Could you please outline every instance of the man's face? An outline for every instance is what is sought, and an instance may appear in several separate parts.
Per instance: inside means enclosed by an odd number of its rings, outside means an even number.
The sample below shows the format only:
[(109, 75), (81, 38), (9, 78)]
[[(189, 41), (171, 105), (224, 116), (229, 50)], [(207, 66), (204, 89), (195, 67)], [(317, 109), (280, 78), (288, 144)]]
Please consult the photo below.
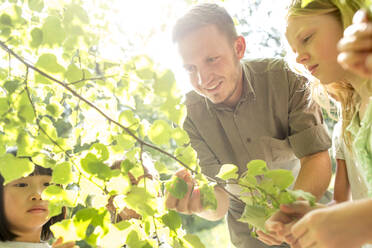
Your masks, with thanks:
[(213, 25), (207, 25), (188, 34), (179, 41), (178, 48), (183, 61), (184, 67), (189, 75), (191, 83), (195, 91), (204, 96), (214, 103), (222, 103), (231, 106), (235, 106), (240, 99), (243, 87), (242, 84), (242, 70), (239, 61), (243, 57), (245, 48), (244, 37), (237, 37), (235, 41), (231, 41)]

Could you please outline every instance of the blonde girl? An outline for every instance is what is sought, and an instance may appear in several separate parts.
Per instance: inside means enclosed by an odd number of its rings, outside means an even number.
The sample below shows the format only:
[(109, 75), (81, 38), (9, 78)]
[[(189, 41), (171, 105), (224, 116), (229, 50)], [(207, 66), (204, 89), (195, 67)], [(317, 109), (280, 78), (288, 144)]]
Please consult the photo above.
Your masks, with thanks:
[[(314, 96), (319, 91), (315, 90), (316, 82), (321, 83), (321, 87), (327, 90), (341, 105), (342, 121), (342, 138), (350, 155), (366, 185), (366, 199), (343, 203), (329, 207), (325, 207), (309, 212), (314, 209), (303, 203), (299, 202), (290, 206), (281, 206), (281, 211), (271, 218), (267, 224), (268, 234), (263, 234), (261, 239), (271, 244), (279, 243), (285, 240), (293, 247), (335, 247), (339, 248), (344, 247), (350, 248), (359, 247), (366, 243), (372, 243), (372, 180), (372, 84), (370, 79), (362, 77), (358, 73), (344, 69), (337, 61), (338, 53), (337, 46), (339, 41), (343, 36), (345, 29), (352, 24), (352, 18), (356, 11), (362, 7), (364, 1), (356, 0), (313, 0), (306, 7), (302, 7), (302, 1), (294, 0), (289, 8), (286, 33), (286, 37), (292, 50), (295, 55), (297, 64), (301, 64), (305, 75), (309, 76), (312, 83)], [(325, 95), (316, 97), (323, 106), (329, 106), (327, 92), (323, 91)]]

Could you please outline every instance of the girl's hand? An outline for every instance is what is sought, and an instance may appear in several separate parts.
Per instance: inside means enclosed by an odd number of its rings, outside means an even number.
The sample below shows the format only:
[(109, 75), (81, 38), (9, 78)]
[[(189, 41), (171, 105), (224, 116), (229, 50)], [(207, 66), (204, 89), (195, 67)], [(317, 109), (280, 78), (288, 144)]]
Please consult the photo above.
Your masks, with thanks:
[(359, 200), (354, 202), (341, 203), (333, 206), (315, 210), (308, 213), (292, 227), (292, 234), (295, 241), (291, 243), (291, 247), (296, 248), (360, 248), (364, 243), (368, 243), (369, 241), (371, 230), (370, 211), (372, 201), (363, 201)]
[(78, 248), (78, 246), (75, 246), (75, 242), (72, 241), (70, 242), (63, 243), (63, 238), (61, 237), (59, 238), (52, 244), (52, 248)]
[(261, 231), (257, 231), (258, 239), (265, 243), (269, 245), (279, 245), (284, 242), (291, 243), (294, 239), (291, 233), (291, 229), (294, 224), (307, 213), (313, 210), (322, 206), (318, 204), (317, 206), (311, 207), (308, 202), (300, 200), (288, 205), (281, 205), (279, 211), (278, 211), (266, 221), (265, 226), (267, 233)]
[(358, 75), (365, 78), (372, 78), (372, 20), (368, 20), (367, 12), (364, 10), (359, 10), (354, 16), (353, 20), (353, 24), (346, 28), (344, 32), (344, 36), (339, 42), (338, 46), (340, 53), (338, 57), (338, 61), (345, 69), (349, 70)]

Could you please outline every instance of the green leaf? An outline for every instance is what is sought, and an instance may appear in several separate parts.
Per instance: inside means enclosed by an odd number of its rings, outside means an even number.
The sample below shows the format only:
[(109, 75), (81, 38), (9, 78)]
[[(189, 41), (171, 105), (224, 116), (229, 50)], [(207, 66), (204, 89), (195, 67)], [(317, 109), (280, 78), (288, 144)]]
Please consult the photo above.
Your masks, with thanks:
[(57, 164), (53, 170), (51, 182), (57, 184), (67, 184), (71, 183), (73, 179), (72, 168), (71, 164), (67, 162), (63, 162), (65, 163)]
[(97, 177), (104, 180), (109, 180), (107, 179), (111, 178), (112, 172), (111, 174), (111, 169), (93, 154), (92, 153), (88, 153), (81, 161), (82, 168), (88, 173)]
[(12, 181), (28, 175), (33, 172), (34, 168), (34, 164), (28, 159), (24, 158), (18, 158), (13, 156), (12, 154), (7, 153), (1, 156), (0, 157), (0, 172), (4, 179), (4, 184), (6, 184)]
[(124, 230), (130, 227), (131, 225), (131, 223), (127, 221), (121, 221), (117, 223), (115, 223), (115, 226), (120, 230)]
[(158, 145), (163, 145), (169, 143), (169, 140), (171, 136), (170, 134), (171, 132), (171, 128), (167, 122), (163, 120), (156, 120), (151, 127), (148, 133), (149, 137), (150, 140), (154, 143)]
[(121, 176), (113, 177), (106, 183), (106, 187), (110, 194), (127, 194), (131, 189), (132, 184), (128, 176), (120, 175)]
[(315, 0), (302, 0), (301, 3), (301, 8), (304, 8), (312, 2)]
[(129, 248), (142, 248), (142, 247), (145, 243), (145, 242), (141, 240), (139, 234), (136, 230), (132, 230), (128, 235), (127, 238), (126, 242), (125, 242), (128, 247), (129, 245)]
[(180, 147), (175, 150), (174, 155), (181, 161), (193, 169), (196, 167), (197, 155), (194, 149), (189, 145), (186, 147)]
[(163, 163), (159, 161), (155, 161), (155, 168), (158, 172), (160, 174), (167, 174), (168, 172), (167, 166)]
[(26, 91), (24, 91), (17, 100), (16, 105), (16, 106), (18, 109), (18, 116), (20, 119), (30, 123), (34, 122), (35, 116), (33, 108), (30, 102), (27, 94)]
[(34, 73), (35, 77), (34, 76), (35, 83), (40, 84), (51, 84), (53, 83), (52, 80), (49, 79), (43, 75), (37, 72)]
[(58, 186), (54, 185), (49, 185), (42, 193), (42, 199), (48, 201), (49, 201), (49, 216), (54, 216), (58, 215), (63, 212), (62, 211), (62, 207), (64, 206), (69, 207), (74, 207), (75, 203), (73, 199), (74, 195), (72, 191), (65, 190), (62, 188)]
[(136, 73), (138, 77), (144, 80), (149, 80), (154, 78), (155, 74), (155, 73), (151, 67), (148, 67), (146, 68), (137, 69), (136, 72)]
[(49, 137), (55, 141), (57, 140), (58, 136), (57, 137), (57, 132), (54, 126), (52, 121), (47, 117), (43, 117), (40, 121), (39, 124), (42, 129), (46, 132)]
[(0, 24), (7, 26), (12, 26), (12, 21), (11, 17), (7, 14), (3, 13), (0, 17)]
[(178, 199), (180, 199), (184, 198), (187, 192), (188, 188), (188, 186), (186, 182), (182, 179), (178, 177), (173, 177), (172, 180), (168, 181), (165, 185), (166, 186), (166, 190), (174, 197)]
[(217, 201), (215, 197), (214, 189), (214, 185), (203, 184), (200, 188), (201, 202), (204, 209), (209, 209), (216, 210), (217, 208)]
[(56, 164), (56, 161), (52, 159), (48, 156), (47, 155), (42, 153), (38, 153), (37, 155), (32, 156), (32, 161), (36, 164), (42, 166), (46, 168), (54, 168)]
[(67, 6), (65, 13), (65, 19), (70, 22), (73, 18), (77, 17), (82, 23), (88, 24), (89, 22), (89, 18), (87, 13), (80, 5), (76, 4), (69, 4), (71, 5)]
[(183, 239), (189, 244), (193, 247), (196, 248), (205, 248), (204, 244), (201, 241), (197, 235), (191, 234), (185, 234), (187, 235), (183, 236)]
[(132, 148), (136, 142), (136, 141), (133, 137), (126, 133), (124, 133), (115, 137), (116, 139), (116, 145), (112, 148), (116, 151), (121, 151), (128, 150)]
[(80, 209), (75, 215), (73, 219), (74, 226), (76, 227), (76, 233), (79, 238), (84, 239), (86, 238), (86, 234), (88, 227), (91, 223), (94, 217), (97, 216), (98, 216), (98, 212), (96, 209), (90, 208), (86, 208), (84, 209)]
[(35, 65), (37, 67), (40, 69), (44, 70), (44, 72), (49, 73), (64, 73), (65, 70), (64, 67), (58, 64), (56, 56), (53, 54), (46, 53), (41, 55)]
[(101, 161), (106, 161), (109, 157), (109, 152), (107, 148), (104, 144), (98, 143), (94, 143), (90, 148), (89, 152), (96, 155), (96, 158)]
[(83, 79), (84, 75), (82, 70), (81, 70), (73, 63), (71, 63), (68, 67), (66, 72), (65, 75), (66, 78), (69, 83), (73, 83)]
[(35, 151), (36, 153), (36, 150), (33, 143), (34, 143), (34, 139), (24, 131), (21, 131), (18, 135), (16, 142), (17, 142), (17, 148), (18, 148), (17, 152), (17, 156), (32, 156)]
[(77, 232), (74, 223), (72, 219), (68, 219), (58, 222), (50, 227), (50, 229), (53, 233), (56, 238), (62, 237), (63, 238), (63, 242), (76, 241), (80, 240), (79, 235), (78, 237)]
[(287, 192), (281, 192), (278, 197), (277, 199), (280, 204), (288, 204), (293, 203), (296, 199), (291, 193)]
[(4, 87), (7, 91), (9, 95), (13, 93), (21, 84), (18, 80), (10, 80), (12, 81), (7, 81), (4, 83)]
[(291, 194), (295, 199), (302, 199), (306, 200), (311, 204), (309, 205), (314, 206), (316, 201), (316, 200), (315, 196), (308, 192), (306, 192), (302, 190), (287, 190), (287, 192)]
[(215, 176), (224, 180), (232, 179), (236, 179), (240, 176), (238, 176), (238, 172), (239, 168), (235, 165), (231, 164), (224, 164), (220, 169), (219, 173)]
[(174, 211), (170, 210), (167, 214), (163, 215), (161, 218), (164, 224), (170, 228), (172, 230), (176, 231), (176, 229), (180, 228), (182, 223), (182, 220), (178, 213)]
[(0, 116), (1, 116), (6, 113), (7, 113), (10, 107), (8, 100), (8, 98), (4, 97), (0, 97)]
[(119, 118), (120, 123), (124, 125), (124, 126), (129, 128), (132, 130), (136, 130), (139, 126), (139, 120), (136, 118), (135, 117), (133, 111), (129, 110), (125, 110), (120, 113)]
[(264, 173), (265, 177), (270, 178), (273, 180), (275, 186), (276, 186), (283, 190), (290, 186), (294, 180), (294, 176), (293, 176), (291, 171), (282, 169), (278, 169), (274, 170), (270, 170)]
[(255, 205), (246, 205), (244, 209), (244, 211), (239, 221), (247, 223), (259, 229), (260, 230), (265, 230), (265, 223), (268, 218), (272, 215), (275, 210), (270, 210), (264, 207), (265, 206)]
[(254, 187), (257, 186), (257, 181), (256, 177), (248, 174), (244, 174), (244, 176), (239, 179), (239, 184), (242, 185), (250, 187)]
[(171, 136), (176, 142), (177, 146), (183, 146), (189, 143), (190, 142), (189, 137), (186, 131), (180, 128), (181, 127), (176, 127), (178, 128), (173, 129), (171, 135)]
[(34, 28), (33, 30), (32, 28), (31, 35), (32, 39), (30, 45), (32, 48), (36, 48), (40, 46), (42, 44), (43, 40), (43, 34), (42, 30), (38, 28)]
[(46, 109), (49, 115), (50, 114), (52, 116), (57, 118), (60, 117), (64, 110), (63, 106), (58, 103), (58, 102), (53, 101), (45, 107), (47, 108)]
[(28, 0), (28, 5), (30, 9), (31, 10), (35, 11), (40, 12), (43, 10), (44, 6), (44, 1), (42, 0)]
[(155, 213), (157, 213), (157, 209), (156, 211), (157, 206), (156, 199), (148, 192), (147, 192), (145, 188), (137, 187), (138, 186), (133, 186), (130, 193), (128, 193), (125, 199), (124, 199), (130, 208), (134, 210), (139, 214), (143, 216), (154, 216)]
[(261, 175), (265, 173), (267, 170), (266, 162), (262, 160), (251, 160), (247, 165), (247, 174), (253, 176)]
[(153, 89), (154, 87), (154, 93), (159, 96), (163, 97), (167, 97), (171, 92), (171, 89), (174, 87), (175, 83), (175, 78), (173, 72), (169, 70), (167, 70), (161, 74), (157, 79), (154, 84)]
[(121, 167), (122, 171), (123, 171), (127, 174), (131, 169), (135, 167), (135, 164), (130, 161), (131, 160), (126, 159), (121, 163)]
[(65, 31), (62, 26), (59, 18), (55, 16), (50, 16), (45, 19), (44, 25), (43, 23), (42, 29), (44, 36), (44, 40), (43, 38), (44, 43), (49, 45), (52, 46), (56, 44), (57, 45), (61, 46), (65, 38)]
[(0, 30), (0, 35), (4, 37), (8, 37), (11, 33), (11, 29), (7, 27), (3, 28)]
[(268, 193), (270, 194), (274, 194), (274, 195), (278, 193), (279, 189), (274, 185), (274, 181), (268, 178), (266, 178), (262, 179), (259, 183), (259, 186)]

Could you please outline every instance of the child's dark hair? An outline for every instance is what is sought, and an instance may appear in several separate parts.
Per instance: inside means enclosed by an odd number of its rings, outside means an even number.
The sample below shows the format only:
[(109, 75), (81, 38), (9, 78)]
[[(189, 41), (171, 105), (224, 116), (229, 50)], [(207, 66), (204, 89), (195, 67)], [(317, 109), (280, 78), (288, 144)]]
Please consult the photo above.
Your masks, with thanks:
[[(0, 241), (12, 241), (18, 236), (9, 230), (9, 225), (5, 215), (4, 193), (4, 179), (0, 173)], [(63, 206), (62, 212), (60, 215), (52, 217), (48, 222), (43, 225), (41, 235), (41, 240), (46, 241), (52, 237), (52, 233), (50, 229), (50, 226), (57, 222), (61, 221), (65, 218), (65, 214), (66, 210)], [(49, 168), (45, 168), (35, 164), (34, 172), (28, 176), (41, 175), (52, 175), (52, 170)], [(16, 156), (16, 150), (7, 151), (15, 156)], [(23, 158), (27, 158), (32, 161), (30, 157), (21, 157)]]

